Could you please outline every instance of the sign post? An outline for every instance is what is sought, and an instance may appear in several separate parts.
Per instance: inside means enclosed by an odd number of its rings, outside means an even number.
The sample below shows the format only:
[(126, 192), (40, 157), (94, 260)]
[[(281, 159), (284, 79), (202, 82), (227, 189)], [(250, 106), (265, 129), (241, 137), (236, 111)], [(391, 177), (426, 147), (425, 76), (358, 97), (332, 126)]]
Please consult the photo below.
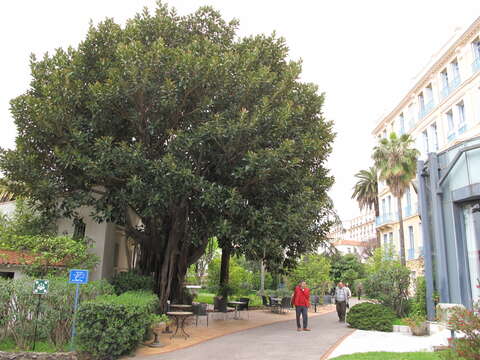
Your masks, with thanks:
[(48, 280), (40, 279), (34, 281), (33, 294), (38, 296), (38, 298), (36, 310), (35, 322), (34, 335), (32, 351), (35, 351), (37, 332), (38, 319), (39, 315), (40, 305), (42, 295), (46, 295), (48, 292), (48, 288), (49, 284)]
[(69, 283), (76, 284), (76, 291), (74, 305), (74, 315), (72, 328), (71, 343), (71, 349), (74, 350), (74, 338), (76, 334), (75, 324), (76, 322), (76, 314), (78, 306), (79, 292), (80, 284), (84, 284), (88, 283), (89, 274), (88, 270), (71, 269), (69, 273)]

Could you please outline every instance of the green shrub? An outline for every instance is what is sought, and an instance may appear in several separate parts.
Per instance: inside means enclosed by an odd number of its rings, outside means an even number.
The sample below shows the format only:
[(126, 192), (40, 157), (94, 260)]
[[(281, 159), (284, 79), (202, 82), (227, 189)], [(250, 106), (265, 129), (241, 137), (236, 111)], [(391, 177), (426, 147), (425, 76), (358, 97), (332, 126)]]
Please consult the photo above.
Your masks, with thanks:
[(153, 291), (153, 279), (149, 276), (145, 276), (141, 275), (134, 271), (130, 271), (126, 272), (121, 272), (113, 277), (110, 281), (114, 288), (117, 295), (119, 295), (128, 291)]
[[(27, 350), (32, 343), (36, 321), (32, 321), (32, 317), (36, 314), (39, 296), (32, 293), (34, 279), (27, 277), (11, 280), (0, 279), (0, 336), (9, 336), (14, 339), (17, 347), (22, 350)], [(65, 277), (50, 277), (48, 294), (40, 296), (39, 319), (37, 326), (37, 339), (51, 343), (57, 349), (61, 349), (68, 343), (70, 339), (73, 316), (75, 289), (76, 285), (68, 283)], [(80, 297), (80, 302), (92, 299), (101, 294), (113, 294), (113, 287), (104, 280), (91, 282), (81, 286)]]
[(80, 308), (78, 314), (76, 342), (79, 350), (87, 353), (95, 359), (113, 359), (125, 354), (129, 354), (134, 351), (143, 338), (146, 330), (151, 322), (151, 315), (158, 306), (158, 297), (151, 292), (138, 292), (125, 292), (119, 296), (113, 295), (99, 297), (94, 300), (83, 303)]
[(426, 304), (426, 283), (424, 277), (418, 277), (416, 280), (416, 284), (415, 295), (412, 300), (410, 310), (409, 312), (410, 316), (416, 315), (425, 318), (427, 313)]
[(388, 307), (396, 313), (398, 317), (403, 317), (406, 315), (409, 285), (410, 283), (410, 271), (407, 267), (402, 265), (397, 261), (384, 261), (380, 266), (378, 271), (370, 275), (365, 282), (365, 293), (369, 298), (377, 300), (384, 305)]
[(395, 314), (390, 309), (383, 305), (366, 302), (355, 305), (352, 307), (348, 314), (347, 319), (348, 324), (354, 328), (365, 330), (373, 330), (389, 332), (393, 332), (393, 323), (395, 319)]

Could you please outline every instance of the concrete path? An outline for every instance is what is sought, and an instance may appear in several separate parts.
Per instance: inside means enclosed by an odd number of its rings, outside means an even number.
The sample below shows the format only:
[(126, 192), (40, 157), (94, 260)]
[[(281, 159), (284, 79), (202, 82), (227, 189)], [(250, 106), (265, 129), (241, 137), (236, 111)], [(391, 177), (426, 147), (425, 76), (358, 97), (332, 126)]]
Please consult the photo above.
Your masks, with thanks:
[(308, 325), (312, 328), (312, 332), (297, 332), (295, 320), (287, 321), (264, 326), (224, 336), (187, 348), (160, 355), (155, 355), (135, 357), (136, 360), (203, 360), (248, 360), (256, 359), (269, 360), (289, 360), (299, 356), (304, 360), (319, 360), (324, 353), (341, 338), (354, 331), (343, 323), (339, 323), (336, 313), (329, 313), (324, 315), (310, 318)]

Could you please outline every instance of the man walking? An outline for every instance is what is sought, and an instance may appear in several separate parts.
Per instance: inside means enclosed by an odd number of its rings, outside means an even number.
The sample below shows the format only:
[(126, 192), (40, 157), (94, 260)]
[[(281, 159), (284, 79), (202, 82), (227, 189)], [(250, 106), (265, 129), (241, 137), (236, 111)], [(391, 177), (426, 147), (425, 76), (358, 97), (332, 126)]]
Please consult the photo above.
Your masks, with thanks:
[(335, 297), (336, 309), (339, 319), (340, 322), (345, 322), (346, 308), (349, 296), (349, 291), (347, 291), (342, 282), (339, 282), (337, 287), (335, 291)]
[(308, 328), (308, 308), (310, 305), (310, 290), (306, 286), (306, 281), (301, 281), (295, 288), (293, 296), (292, 302), (295, 306), (296, 310), (297, 331), (302, 331), (302, 328), (300, 322), (300, 316), (302, 316), (303, 324), (303, 331), (310, 331), (312, 330)]

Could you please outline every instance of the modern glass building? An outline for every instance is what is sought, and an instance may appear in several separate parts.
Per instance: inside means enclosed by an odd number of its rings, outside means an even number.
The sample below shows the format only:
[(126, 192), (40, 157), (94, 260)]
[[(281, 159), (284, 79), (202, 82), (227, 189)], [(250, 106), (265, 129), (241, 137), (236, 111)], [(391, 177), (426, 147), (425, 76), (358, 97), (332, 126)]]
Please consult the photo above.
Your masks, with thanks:
[(430, 319), (434, 317), (432, 296), (437, 292), (441, 303), (456, 303), (471, 308), (473, 302), (480, 301), (480, 136), (465, 141), (440, 153), (429, 153), (427, 161), (419, 161), (417, 170), (418, 192), (420, 217), (422, 221), (422, 230), (424, 249), (425, 275), (427, 282), (427, 299)]

